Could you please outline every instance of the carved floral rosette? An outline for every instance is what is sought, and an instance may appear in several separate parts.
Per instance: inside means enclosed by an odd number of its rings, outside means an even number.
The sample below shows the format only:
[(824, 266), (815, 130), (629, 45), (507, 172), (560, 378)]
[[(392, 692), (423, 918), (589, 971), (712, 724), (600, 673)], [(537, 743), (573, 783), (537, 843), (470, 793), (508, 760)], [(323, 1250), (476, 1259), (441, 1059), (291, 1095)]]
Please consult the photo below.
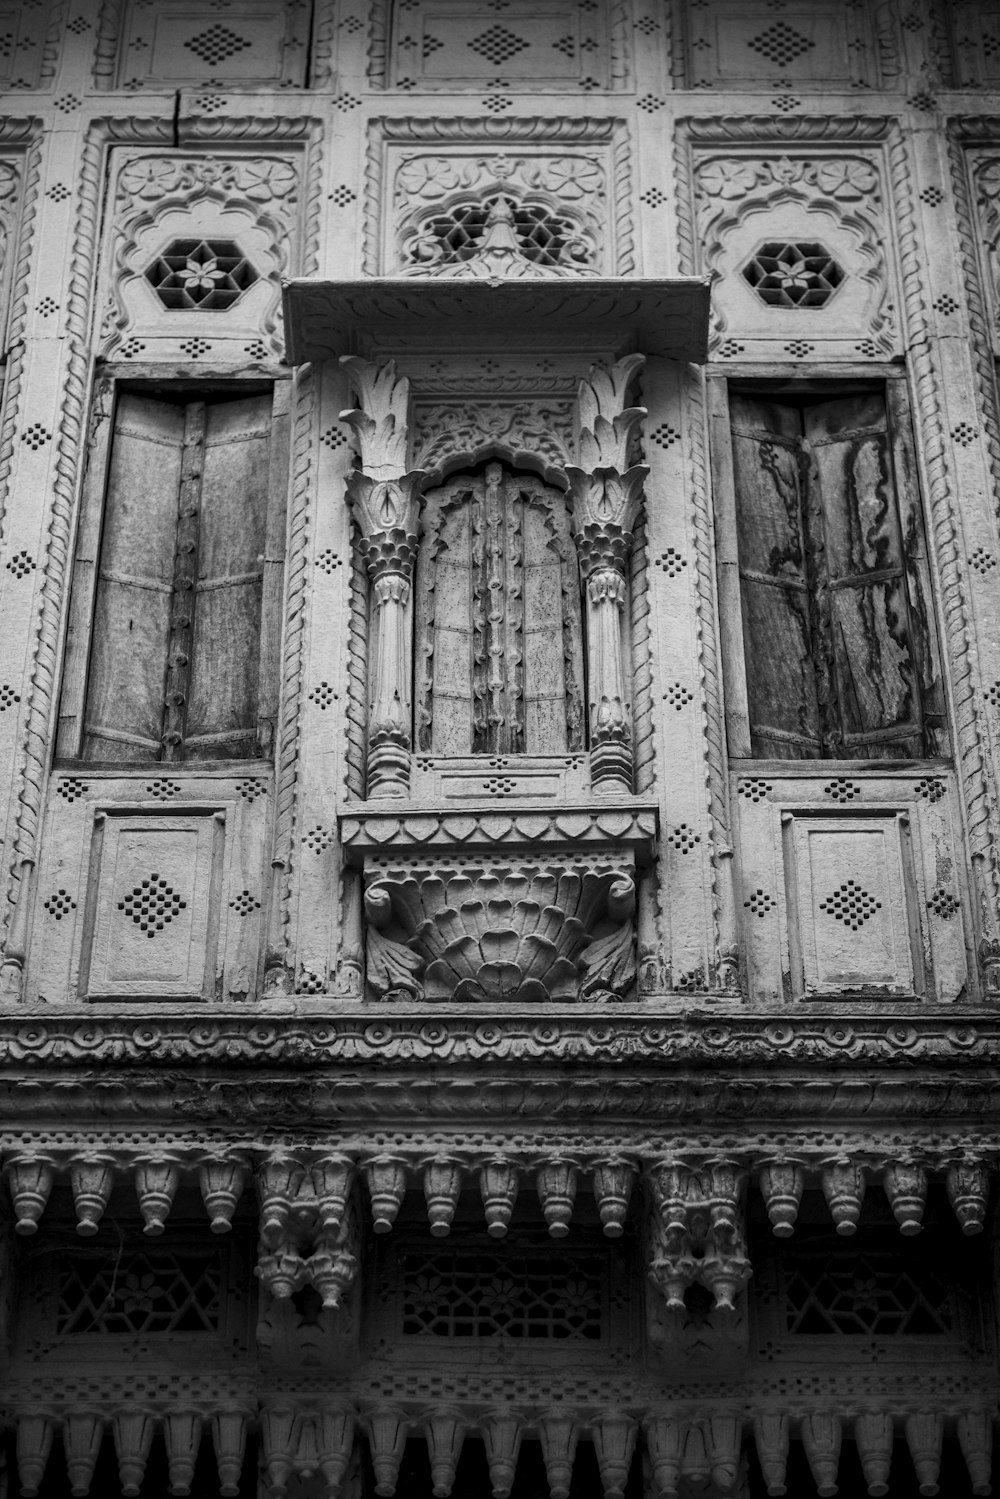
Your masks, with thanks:
[(632, 855), (620, 854), (611, 859), (553, 861), (544, 865), (447, 859), (408, 864), (374, 860), (365, 870), (368, 996), (381, 1000), (419, 999), (479, 1003), (543, 1003), (624, 998), (635, 982), (635, 882)]

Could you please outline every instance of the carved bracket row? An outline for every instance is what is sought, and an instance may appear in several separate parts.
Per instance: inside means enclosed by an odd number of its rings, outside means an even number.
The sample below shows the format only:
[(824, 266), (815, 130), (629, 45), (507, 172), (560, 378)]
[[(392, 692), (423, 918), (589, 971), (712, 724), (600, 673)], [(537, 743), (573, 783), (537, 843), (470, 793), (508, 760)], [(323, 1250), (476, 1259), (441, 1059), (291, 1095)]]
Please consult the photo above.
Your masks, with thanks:
[(836, 1494), (840, 1454), (845, 1434), (854, 1439), (869, 1493), (887, 1493), (895, 1437), (904, 1438), (923, 1494), (936, 1493), (946, 1427), (957, 1437), (974, 1495), (989, 1495), (994, 1413), (986, 1406), (961, 1411), (868, 1409), (846, 1412), (824, 1409), (721, 1410), (706, 1420), (672, 1414), (666, 1406), (638, 1414), (611, 1408), (596, 1414), (582, 1410), (464, 1409), (458, 1405), (413, 1409), (405, 1403), (364, 1406), (292, 1395), (266, 1399), (258, 1409), (223, 1409), (206, 1416), (191, 1410), (160, 1411), (122, 1403), (112, 1410), (26, 1411), (16, 1417), (16, 1451), (21, 1494), (31, 1499), (42, 1486), (56, 1430), (60, 1429), (73, 1494), (88, 1494), (105, 1429), (113, 1433), (123, 1494), (139, 1495), (154, 1435), (159, 1429), (165, 1444), (172, 1493), (189, 1492), (203, 1429), (211, 1427), (222, 1496), (237, 1496), (250, 1422), (259, 1429), (265, 1475), (272, 1494), (284, 1494), (290, 1479), (320, 1477), (329, 1494), (359, 1495), (360, 1439), (367, 1440), (378, 1495), (388, 1499), (395, 1494), (406, 1441), (418, 1433), (426, 1441), (434, 1494), (450, 1496), (466, 1436), (477, 1434), (483, 1442), (494, 1496), (510, 1495), (524, 1438), (539, 1440), (552, 1499), (568, 1499), (576, 1450), (582, 1436), (592, 1442), (606, 1499), (622, 1499), (639, 1441), (648, 1457), (658, 1496), (674, 1499), (683, 1486), (712, 1484), (724, 1494), (734, 1490), (744, 1469), (744, 1436), (752, 1432), (768, 1495), (784, 1495), (790, 1440), (800, 1440), (820, 1496)]

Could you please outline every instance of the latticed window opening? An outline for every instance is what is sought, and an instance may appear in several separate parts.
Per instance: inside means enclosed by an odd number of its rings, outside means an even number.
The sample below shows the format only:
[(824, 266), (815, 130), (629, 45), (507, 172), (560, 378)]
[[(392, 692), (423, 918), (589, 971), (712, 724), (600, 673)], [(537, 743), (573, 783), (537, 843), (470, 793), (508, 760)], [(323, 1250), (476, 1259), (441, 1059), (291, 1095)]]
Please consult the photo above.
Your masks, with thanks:
[(441, 1250), (408, 1250), (402, 1258), (403, 1332), (408, 1335), (448, 1338), (501, 1337), (521, 1339), (598, 1340), (603, 1336), (602, 1316), (606, 1295), (606, 1258), (596, 1254), (570, 1254), (528, 1250), (498, 1254), (470, 1247)]
[[(560, 264), (568, 244), (577, 237), (577, 231), (571, 222), (556, 215), (543, 205), (512, 202), (511, 207), (512, 219), (519, 246), (525, 258), (540, 266), (554, 266)], [(442, 250), (440, 264), (455, 264), (472, 259), (480, 247), (491, 207), (498, 201), (498, 193), (479, 201), (457, 205), (447, 213), (436, 216), (429, 222), (429, 231), (440, 243)]]
[(59, 1257), (55, 1330), (60, 1335), (103, 1334), (120, 1335), (219, 1332), (224, 1273), (224, 1252), (216, 1246), (140, 1247), (112, 1243), (69, 1249)]
[(259, 280), (259, 274), (234, 241), (225, 240), (211, 241), (192, 239), (177, 239), (146, 270), (145, 278), (165, 307), (171, 309), (226, 310), (238, 299), (242, 292)]
[(785, 1330), (804, 1335), (846, 1335), (876, 1337), (943, 1335), (952, 1332), (953, 1317), (947, 1276), (931, 1254), (922, 1253), (915, 1245), (900, 1249), (898, 1230), (868, 1230), (858, 1245), (846, 1245), (834, 1235), (821, 1235), (780, 1251), (780, 1270), (783, 1292)]
[(761, 246), (742, 271), (743, 277), (762, 301), (771, 306), (794, 309), (817, 308), (825, 306), (845, 279), (845, 273), (824, 245), (811, 242), (768, 242)]

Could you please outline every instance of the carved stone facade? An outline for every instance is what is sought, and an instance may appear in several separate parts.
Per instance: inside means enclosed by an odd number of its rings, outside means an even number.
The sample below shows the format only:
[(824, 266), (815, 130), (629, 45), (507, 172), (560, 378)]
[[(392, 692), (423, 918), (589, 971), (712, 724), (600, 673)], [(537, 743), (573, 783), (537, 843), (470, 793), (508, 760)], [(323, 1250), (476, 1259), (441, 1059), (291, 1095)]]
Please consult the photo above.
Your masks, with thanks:
[(1000, 8), (990, 0), (210, 0), (24, 0), (0, 8), (0, 329), (0, 764), (0, 1494), (258, 1499), (763, 1499), (764, 1494), (988, 1495), (1000, 1392), (996, 1204), (1000, 1166), (1000, 394)]

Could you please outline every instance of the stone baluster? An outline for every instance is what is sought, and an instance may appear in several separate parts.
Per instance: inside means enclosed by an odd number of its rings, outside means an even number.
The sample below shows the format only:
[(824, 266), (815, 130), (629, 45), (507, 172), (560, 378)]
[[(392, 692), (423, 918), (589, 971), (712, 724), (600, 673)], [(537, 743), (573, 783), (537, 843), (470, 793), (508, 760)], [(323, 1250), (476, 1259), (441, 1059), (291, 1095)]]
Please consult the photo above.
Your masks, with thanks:
[(605, 1499), (624, 1499), (625, 1488), (628, 1481), (637, 1435), (637, 1427), (633, 1418), (620, 1414), (608, 1414), (593, 1423), (591, 1434), (604, 1491)]
[(491, 1414), (483, 1424), (482, 1435), (489, 1472), (493, 1499), (509, 1499), (513, 1488), (518, 1458), (522, 1440), (521, 1420), (511, 1411), (496, 1411)]
[(484, 1162), (480, 1168), (480, 1190), (483, 1203), (488, 1235), (494, 1239), (506, 1237), (518, 1190), (519, 1176), (517, 1165), (501, 1156)]
[(410, 1424), (404, 1413), (391, 1405), (373, 1409), (368, 1418), (368, 1432), (371, 1457), (375, 1480), (375, 1493), (379, 1499), (391, 1499), (395, 1493), (397, 1479)]
[(893, 1442), (893, 1418), (884, 1412), (862, 1412), (856, 1417), (853, 1428), (857, 1452), (860, 1459), (868, 1493), (874, 1499), (883, 1499), (889, 1491), (889, 1475), (891, 1463)]
[(114, 1186), (116, 1162), (111, 1156), (95, 1155), (74, 1159), (69, 1168), (70, 1181), (74, 1203), (78, 1218), (77, 1233), (83, 1237), (92, 1237), (98, 1233), (99, 1225)]
[(140, 1212), (144, 1222), (143, 1234), (155, 1237), (164, 1233), (166, 1221), (180, 1182), (180, 1167), (177, 1160), (167, 1155), (146, 1156), (136, 1161), (134, 1175), (135, 1186)]
[(648, 466), (629, 463), (629, 451), (635, 430), (646, 413), (644, 408), (624, 406), (628, 387), (645, 360), (642, 355), (629, 355), (609, 367), (594, 366), (589, 380), (581, 381), (578, 390), (578, 466), (568, 466), (573, 506), (573, 528), (578, 550), (588, 614), (588, 696), (591, 782), (596, 795), (631, 795), (633, 766), (630, 683), (623, 637), (623, 617), (627, 594), (627, 570), (633, 530)]
[(356, 1166), (350, 1158), (335, 1154), (327, 1154), (314, 1159), (310, 1168), (312, 1186), (316, 1201), (315, 1209), (320, 1232), (326, 1236), (335, 1237), (339, 1232), (348, 1210), (348, 1204), (356, 1175)]
[(211, 1233), (217, 1234), (231, 1232), (233, 1217), (245, 1187), (247, 1175), (247, 1164), (241, 1157), (227, 1157), (223, 1159), (208, 1159), (202, 1162), (199, 1169), (199, 1184), (204, 1205), (209, 1216)]
[(40, 1219), (49, 1199), (54, 1181), (54, 1160), (33, 1153), (7, 1157), (4, 1164), (4, 1171), (14, 1210), (15, 1232), (20, 1236), (30, 1236), (37, 1232)]
[(412, 741), (410, 690), (411, 670), (410, 597), (417, 542), (418, 497), (424, 474), (418, 470), (407, 471), (409, 381), (397, 376), (392, 361), (381, 365), (346, 355), (340, 361), (349, 372), (360, 399), (360, 407), (340, 414), (358, 433), (362, 464), (348, 478), (348, 496), (360, 533), (373, 594), (373, 651), (369, 669), (369, 700), (367, 793), (370, 798), (402, 797), (408, 795)]
[(46, 1415), (21, 1415), (17, 1423), (16, 1448), (16, 1459), (20, 1485), (20, 1493), (23, 1499), (35, 1499), (43, 1482), (45, 1470), (52, 1445), (54, 1428), (52, 1420)]
[(263, 1407), (260, 1416), (260, 1427), (263, 1450), (263, 1464), (268, 1484), (274, 1493), (284, 1494), (293, 1468), (292, 1437), (296, 1416), (294, 1407), (283, 1402)]
[(710, 1418), (705, 1425), (706, 1451), (710, 1467), (712, 1482), (720, 1492), (727, 1492), (735, 1487), (739, 1478), (742, 1423), (738, 1415), (721, 1415)]
[(405, 1160), (386, 1155), (373, 1158), (364, 1164), (364, 1175), (369, 1190), (373, 1227), (375, 1234), (383, 1234), (390, 1231), (402, 1205), (407, 1185), (407, 1169)]
[(939, 1492), (938, 1481), (941, 1461), (944, 1426), (943, 1416), (938, 1412), (922, 1411), (907, 1416), (905, 1423), (905, 1437), (918, 1481), (918, 1493), (926, 1499), (933, 1499)]
[[(73, 1499), (84, 1499), (89, 1493), (104, 1433), (104, 1422), (99, 1416), (89, 1413), (75, 1413), (67, 1415), (63, 1428), (63, 1439), (67, 1474)], [(173, 1490), (181, 1496), (186, 1492), (183, 1488), (178, 1487)]]
[(539, 1435), (549, 1489), (550, 1499), (569, 1499), (574, 1459), (578, 1442), (579, 1430), (574, 1417), (561, 1413), (550, 1413), (543, 1416), (539, 1423)]
[(148, 1459), (154, 1433), (154, 1417), (145, 1410), (133, 1408), (120, 1411), (113, 1418), (112, 1427), (118, 1460), (119, 1475), (123, 1499), (137, 1499), (141, 1493)]
[(790, 1436), (788, 1415), (782, 1412), (766, 1412), (754, 1416), (753, 1426), (756, 1449), (767, 1493), (770, 1499), (781, 1499), (787, 1492), (785, 1478)]
[(462, 1171), (459, 1162), (444, 1156), (436, 1156), (425, 1164), (423, 1176), (423, 1187), (428, 1216), (430, 1235), (436, 1238), (447, 1237), (457, 1206), (462, 1184)]
[(866, 1184), (866, 1175), (864, 1166), (845, 1158), (839, 1158), (824, 1165), (821, 1175), (821, 1185), (834, 1222), (836, 1232), (842, 1236), (851, 1236), (856, 1233), (860, 1219)]
[(651, 1414), (645, 1418), (644, 1431), (652, 1469), (657, 1499), (673, 1499), (679, 1488), (684, 1440), (684, 1427), (676, 1418)]
[(888, 1162), (883, 1173), (883, 1185), (901, 1233), (906, 1236), (912, 1236), (920, 1232), (922, 1228), (928, 1182), (926, 1170), (915, 1162)]
[(623, 1235), (625, 1222), (636, 1175), (635, 1167), (627, 1161), (603, 1161), (595, 1164), (592, 1171), (592, 1188), (604, 1235), (609, 1238), (619, 1238)]
[(820, 1499), (830, 1499), (838, 1493), (837, 1479), (842, 1438), (841, 1420), (836, 1416), (828, 1413), (812, 1413), (804, 1416), (801, 1423), (801, 1438), (809, 1465)]
[(188, 1410), (167, 1411), (162, 1420), (162, 1431), (168, 1466), (169, 1483), (171, 1495), (190, 1495), (202, 1433), (202, 1418), (200, 1413)]
[(991, 1412), (983, 1411), (964, 1412), (959, 1416), (957, 1429), (959, 1442), (971, 1483), (972, 1494), (976, 1496), (988, 1496), (991, 1492), (991, 1480), (993, 1437), (993, 1421)]
[(566, 1237), (569, 1233), (576, 1194), (577, 1174), (575, 1165), (566, 1160), (553, 1160), (540, 1165), (536, 1177), (536, 1187), (543, 1214), (550, 1236), (557, 1238)]
[(988, 1168), (982, 1162), (963, 1161), (952, 1164), (947, 1170), (946, 1181), (947, 1193), (963, 1235), (973, 1236), (983, 1232), (989, 1197), (990, 1177)]
[(799, 1162), (783, 1160), (773, 1160), (760, 1165), (759, 1184), (774, 1235), (781, 1239), (793, 1235), (804, 1188), (805, 1175), (803, 1166)]
[(349, 1405), (330, 1404), (323, 1407), (316, 1417), (316, 1431), (319, 1468), (327, 1488), (332, 1492), (337, 1492), (343, 1483), (352, 1457), (356, 1423), (354, 1411)]
[(426, 1423), (426, 1436), (434, 1499), (448, 1499), (452, 1491), (466, 1432), (466, 1421), (459, 1410), (443, 1409), (432, 1412)]

